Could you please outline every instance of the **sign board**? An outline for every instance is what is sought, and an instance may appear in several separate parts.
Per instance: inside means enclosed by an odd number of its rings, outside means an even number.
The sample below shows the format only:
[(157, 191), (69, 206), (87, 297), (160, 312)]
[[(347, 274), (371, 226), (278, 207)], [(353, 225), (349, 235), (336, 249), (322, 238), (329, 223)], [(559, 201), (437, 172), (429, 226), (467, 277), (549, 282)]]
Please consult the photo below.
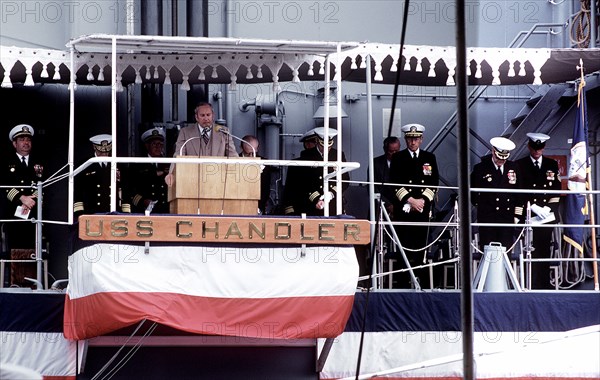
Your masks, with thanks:
[(235, 217), (187, 215), (150, 216), (138, 215), (81, 215), (79, 219), (79, 237), (83, 240), (122, 242), (171, 242), (188, 243), (192, 242), (208, 243), (289, 244), (328, 245), (363, 245), (370, 243), (370, 223), (365, 220), (325, 218), (304, 219), (300, 218), (279, 218)]

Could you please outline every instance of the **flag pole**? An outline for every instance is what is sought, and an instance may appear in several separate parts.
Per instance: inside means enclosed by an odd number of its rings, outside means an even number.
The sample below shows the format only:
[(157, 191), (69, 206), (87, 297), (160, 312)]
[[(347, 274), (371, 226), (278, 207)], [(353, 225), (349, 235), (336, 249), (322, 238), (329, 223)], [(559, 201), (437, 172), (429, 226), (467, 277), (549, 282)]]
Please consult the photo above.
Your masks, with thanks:
[[(597, 258), (596, 233), (596, 227), (591, 227), (591, 240), (592, 256), (593, 260), (592, 263), (594, 282), (594, 290), (600, 290)], [(581, 102), (581, 92), (584, 91), (585, 83), (583, 63), (582, 59), (580, 57), (578, 69), (580, 70), (580, 81), (578, 95), (578, 102)], [(593, 193), (588, 193), (588, 207), (590, 219), (590, 225), (595, 226), (594, 204)], [(586, 171), (588, 190), (593, 191), (592, 185), (593, 186), (591, 170), (591, 162), (588, 156), (588, 161)], [(581, 113), (584, 110), (586, 105), (579, 107)]]
[[(596, 233), (596, 227), (592, 227), (591, 232), (592, 257), (595, 261), (592, 261), (594, 281), (594, 290), (599, 291), (600, 289), (599, 282), (598, 265), (597, 256)], [(589, 193), (588, 195), (589, 199), (590, 213), (590, 225), (595, 226), (595, 224), (593, 194)], [(589, 190), (593, 190), (592, 187), (592, 182), (591, 168), (589, 168), (587, 175), (590, 186)]]

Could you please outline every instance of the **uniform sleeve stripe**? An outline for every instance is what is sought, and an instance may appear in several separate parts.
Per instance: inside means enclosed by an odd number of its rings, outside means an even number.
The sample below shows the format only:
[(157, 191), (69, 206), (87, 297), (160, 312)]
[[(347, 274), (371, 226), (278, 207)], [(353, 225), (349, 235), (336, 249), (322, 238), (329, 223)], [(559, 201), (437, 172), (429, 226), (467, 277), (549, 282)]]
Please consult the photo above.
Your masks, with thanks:
[(75, 203), (74, 204), (74, 212), (79, 212), (84, 211), (84, 207), (83, 202), (77, 202)]
[(518, 215), (523, 215), (523, 207), (515, 207), (515, 214)]
[(396, 193), (396, 197), (400, 200), (409, 193), (404, 187), (401, 187)]
[(14, 198), (18, 193), (18, 190), (17, 190), (13, 188), (13, 189), (10, 190), (7, 195), (8, 200), (12, 202)]
[(312, 202), (320, 195), (318, 191), (317, 193), (316, 191), (312, 193), (309, 197), (309, 201)]
[(434, 195), (435, 197), (435, 192), (432, 190), (428, 188), (424, 190), (423, 195), (429, 199), (429, 201), (433, 201)]
[(548, 202), (549, 203), (559, 203), (560, 199), (560, 197), (552, 197), (554, 198), (550, 198)]
[(294, 213), (294, 209), (293, 206), (289, 206), (284, 209), (285, 214), (290, 214)]
[(131, 209), (130, 204), (126, 203), (125, 203), (121, 205), (122, 212), (127, 213), (131, 213)]
[(138, 194), (136, 195), (135, 195), (132, 201), (132, 203), (136, 206), (138, 206), (138, 204), (142, 198), (142, 196)]

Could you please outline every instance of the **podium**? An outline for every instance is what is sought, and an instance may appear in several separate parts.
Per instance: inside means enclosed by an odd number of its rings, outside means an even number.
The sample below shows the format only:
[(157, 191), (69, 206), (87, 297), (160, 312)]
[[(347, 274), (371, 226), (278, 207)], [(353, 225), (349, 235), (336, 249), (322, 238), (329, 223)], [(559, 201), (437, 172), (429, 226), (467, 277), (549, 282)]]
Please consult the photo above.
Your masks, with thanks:
[(221, 164), (211, 163), (176, 163), (175, 168), (173, 186), (169, 188), (168, 197), (171, 214), (244, 215), (257, 215), (258, 203), (260, 196), (260, 184), (261, 170), (260, 159), (247, 158), (248, 163), (225, 163)]

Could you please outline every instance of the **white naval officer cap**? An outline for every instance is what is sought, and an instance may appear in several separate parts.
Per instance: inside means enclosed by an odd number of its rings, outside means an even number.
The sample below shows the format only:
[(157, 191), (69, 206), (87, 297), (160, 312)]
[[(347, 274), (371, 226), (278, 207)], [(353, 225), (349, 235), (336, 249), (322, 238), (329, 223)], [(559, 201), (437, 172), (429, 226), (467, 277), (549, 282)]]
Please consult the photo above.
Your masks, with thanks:
[(141, 140), (145, 143), (149, 142), (154, 139), (159, 139), (163, 141), (165, 140), (165, 133), (163, 129), (156, 127), (155, 127), (144, 132), (141, 137)]
[(22, 136), (27, 136), (31, 137), (34, 135), (34, 131), (33, 127), (27, 124), (20, 124), (11, 129), (9, 133), (9, 140), (12, 141), (16, 138)]
[(304, 133), (301, 137), (299, 141), (302, 142), (312, 140), (317, 138), (317, 135), (315, 131), (316, 128), (313, 128)]
[(516, 147), (514, 143), (510, 140), (506, 138), (502, 137), (495, 137), (489, 140), (491, 145), (492, 145), (494, 154), (498, 159), (505, 160), (510, 156), (510, 152)]
[(425, 130), (425, 126), (421, 125), (422, 124), (410, 123), (412, 124), (407, 124), (401, 127), (401, 131), (404, 133), (404, 137), (421, 137), (423, 134)]
[[(319, 144), (323, 146), (326, 144), (324, 144), (325, 134), (325, 128), (323, 127), (319, 127), (314, 129), (314, 131), (318, 139)], [(328, 133), (328, 146), (332, 146), (333, 144), (333, 139), (338, 133), (339, 132), (335, 129), (329, 128)]]
[(528, 143), (533, 149), (537, 150), (542, 149), (545, 147), (546, 141), (550, 139), (550, 136), (547, 135), (542, 133), (527, 133), (527, 137), (529, 138), (529, 142)]
[(100, 152), (108, 152), (112, 150), (112, 136), (108, 134), (101, 134), (94, 136), (89, 139), (93, 144), (94, 149)]

